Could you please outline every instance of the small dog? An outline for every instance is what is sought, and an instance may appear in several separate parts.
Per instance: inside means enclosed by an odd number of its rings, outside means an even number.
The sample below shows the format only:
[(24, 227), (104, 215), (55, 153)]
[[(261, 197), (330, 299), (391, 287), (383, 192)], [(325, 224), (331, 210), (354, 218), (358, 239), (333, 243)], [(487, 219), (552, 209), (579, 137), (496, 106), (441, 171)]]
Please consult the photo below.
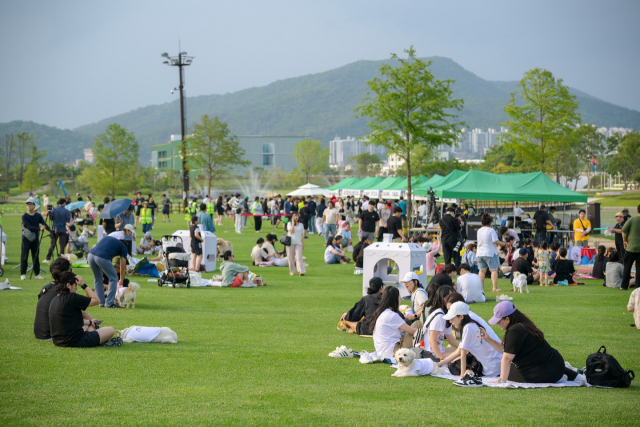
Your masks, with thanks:
[(166, 343), (175, 344), (179, 341), (177, 335), (174, 331), (167, 327), (161, 327), (159, 332), (154, 338), (147, 340), (148, 338), (156, 333), (158, 328), (141, 327), (137, 326), (133, 326), (117, 332), (125, 343), (139, 342)]
[(523, 293), (523, 288), (528, 293), (530, 293), (528, 289), (527, 282), (527, 277), (524, 273), (515, 272), (514, 275), (512, 283), (513, 285), (513, 291)]
[(440, 367), (431, 359), (416, 359), (417, 355), (413, 349), (403, 348), (396, 351), (395, 358), (397, 362), (398, 369), (391, 375), (397, 377), (403, 377), (429, 375), (438, 375), (444, 373), (444, 368)]
[[(135, 308), (135, 304), (136, 292), (140, 287), (137, 283), (133, 282), (128, 282), (128, 286), (119, 288), (117, 290), (115, 301), (122, 307), (124, 308), (123, 297), (128, 309), (130, 303), (132, 304), (132, 308)], [(108, 290), (109, 289), (105, 288), (105, 299), (107, 296)], [(126, 278), (125, 281), (129, 281)]]
[(232, 243), (223, 239), (219, 238), (217, 240), (217, 256), (218, 258), (222, 258), (225, 252), (229, 251), (233, 252), (233, 247)]

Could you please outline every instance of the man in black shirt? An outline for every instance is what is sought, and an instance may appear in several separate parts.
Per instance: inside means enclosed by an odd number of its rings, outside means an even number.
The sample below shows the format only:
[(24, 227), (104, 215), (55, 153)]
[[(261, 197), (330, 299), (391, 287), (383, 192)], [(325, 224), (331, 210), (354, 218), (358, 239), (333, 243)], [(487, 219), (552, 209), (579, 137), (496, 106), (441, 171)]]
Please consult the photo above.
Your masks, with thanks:
[(448, 207), (445, 214), (440, 222), (441, 232), (441, 242), (443, 250), (444, 260), (445, 264), (450, 264), (452, 257), (457, 268), (459, 266), (461, 257), (459, 251), (453, 251), (458, 242), (461, 226), (459, 220), (455, 216), (455, 208), (452, 207)]
[(454, 284), (452, 278), (457, 272), (456, 268), (454, 264), (447, 264), (444, 268), (443, 272), (434, 275), (429, 282), (429, 286), (432, 283), (436, 283), (441, 286), (446, 285), (454, 287)]
[(378, 215), (374, 210), (374, 204), (369, 202), (367, 211), (363, 212), (359, 219), (360, 225), (360, 235), (368, 238), (368, 240), (373, 241), (375, 240), (375, 233), (378, 223), (380, 219)]
[(525, 248), (521, 248), (519, 251), (519, 256), (514, 262), (514, 270), (518, 272), (527, 276), (527, 284), (531, 284), (534, 282), (538, 281), (540, 276), (538, 272), (534, 273), (534, 272), (528, 260), (529, 255), (529, 251)]
[(619, 255), (621, 260), (624, 260), (625, 250), (623, 243), (622, 228), (626, 222), (625, 216), (624, 216), (623, 212), (619, 212), (615, 214), (616, 224), (614, 227), (609, 227), (610, 232), (614, 233), (615, 237), (615, 243), (616, 249)]
[(396, 206), (393, 210), (393, 214), (389, 219), (387, 223), (387, 230), (389, 234), (393, 234), (393, 242), (405, 242), (406, 238), (403, 233), (401, 220), (402, 210), (400, 207)]
[(547, 228), (547, 224), (551, 225), (553, 229), (553, 224), (547, 213), (545, 204), (541, 204), (539, 210), (535, 212), (533, 219), (533, 225), (536, 230), (536, 236), (535, 243), (538, 244), (546, 240)]
[(308, 229), (309, 233), (311, 234), (315, 233), (315, 229), (316, 209), (317, 205), (315, 201), (313, 200), (311, 196), (308, 196), (307, 199), (308, 205), (307, 207), (310, 215)]
[[(50, 333), (54, 344), (61, 347), (79, 347), (83, 348), (94, 347), (109, 341), (109, 345), (115, 346), (122, 345), (121, 337), (112, 338), (115, 333), (114, 327), (103, 327), (96, 330), (96, 321), (84, 319), (83, 312), (87, 307), (98, 305), (99, 301), (97, 296), (84, 282), (82, 278), (69, 271), (60, 274), (56, 288), (57, 293), (51, 302), (49, 310)], [(76, 293), (78, 285), (87, 293), (86, 298)]]

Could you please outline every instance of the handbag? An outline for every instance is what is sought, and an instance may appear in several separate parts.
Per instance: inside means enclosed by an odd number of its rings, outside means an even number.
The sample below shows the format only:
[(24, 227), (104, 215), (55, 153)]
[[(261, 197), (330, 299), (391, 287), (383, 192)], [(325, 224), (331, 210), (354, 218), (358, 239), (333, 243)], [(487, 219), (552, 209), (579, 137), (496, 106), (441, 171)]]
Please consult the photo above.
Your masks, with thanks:
[(285, 246), (290, 246), (291, 244), (291, 237), (285, 233), (285, 234), (282, 235), (279, 242)]
[(34, 242), (37, 238), (37, 234), (26, 228), (23, 228), (22, 231), (22, 236), (26, 238), (29, 242)]

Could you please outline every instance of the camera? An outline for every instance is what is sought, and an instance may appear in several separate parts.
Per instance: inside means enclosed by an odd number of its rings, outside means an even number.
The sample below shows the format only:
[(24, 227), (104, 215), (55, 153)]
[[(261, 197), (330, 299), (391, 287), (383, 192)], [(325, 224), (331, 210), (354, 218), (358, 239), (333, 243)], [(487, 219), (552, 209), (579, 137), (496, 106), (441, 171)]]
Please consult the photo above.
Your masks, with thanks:
[(453, 250), (454, 252), (458, 252), (459, 253), (462, 248), (463, 242), (459, 240), (456, 244), (456, 245)]

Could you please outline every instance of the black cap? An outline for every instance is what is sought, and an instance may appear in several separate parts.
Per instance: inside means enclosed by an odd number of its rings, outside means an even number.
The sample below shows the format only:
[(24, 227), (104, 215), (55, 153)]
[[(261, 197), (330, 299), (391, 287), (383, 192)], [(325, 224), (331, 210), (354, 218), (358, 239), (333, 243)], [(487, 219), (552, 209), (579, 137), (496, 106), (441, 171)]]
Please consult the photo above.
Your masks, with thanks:
[(260, 236), (257, 240), (256, 244), (257, 242), (257, 244), (264, 243), (264, 239), (261, 237)]

